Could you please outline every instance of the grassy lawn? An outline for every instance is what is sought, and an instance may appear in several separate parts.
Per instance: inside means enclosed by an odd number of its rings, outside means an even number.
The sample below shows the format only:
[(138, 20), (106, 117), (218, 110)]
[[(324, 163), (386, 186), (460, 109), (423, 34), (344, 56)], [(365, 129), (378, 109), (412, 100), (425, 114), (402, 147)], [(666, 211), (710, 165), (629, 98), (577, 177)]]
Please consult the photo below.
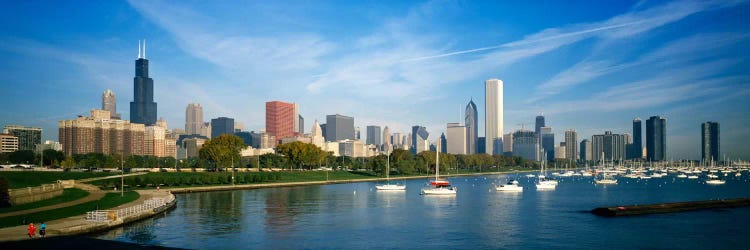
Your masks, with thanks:
[(80, 179), (109, 176), (118, 174), (116, 173), (94, 172), (52, 172), (30, 171), (0, 171), (0, 176), (3, 176), (7, 178), (9, 182), (10, 189), (38, 186), (44, 184), (50, 184), (55, 183), (57, 180)]
[(4, 208), (0, 208), (0, 213), (5, 213), (37, 208), (62, 203), (68, 202), (83, 198), (89, 195), (89, 192), (80, 189), (74, 188), (64, 189), (62, 195), (52, 198), (35, 202)]
[(85, 214), (87, 212), (99, 209), (102, 210), (111, 208), (130, 202), (137, 200), (139, 198), (139, 194), (133, 191), (125, 192), (124, 197), (120, 197), (120, 193), (107, 193), (102, 199), (68, 207), (29, 214), (2, 218), (0, 218), (0, 228), (24, 225), (24, 218), (27, 224), (30, 222), (38, 223), (42, 222), (46, 222), (58, 219)]

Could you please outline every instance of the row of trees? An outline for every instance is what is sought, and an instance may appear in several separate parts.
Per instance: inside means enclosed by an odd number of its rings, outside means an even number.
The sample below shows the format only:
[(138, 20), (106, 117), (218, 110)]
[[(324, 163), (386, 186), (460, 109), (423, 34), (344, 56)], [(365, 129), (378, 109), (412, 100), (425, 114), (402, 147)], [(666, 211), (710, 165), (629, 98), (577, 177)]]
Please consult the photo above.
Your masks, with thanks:
[[(39, 164), (43, 154), (36, 153), (31, 150), (20, 150), (14, 152), (4, 153), (0, 153), (0, 163), (5, 164)], [(52, 149), (47, 149), (43, 151), (44, 166), (58, 166), (65, 158), (63, 152)]]
[[(194, 168), (204, 168), (220, 171), (233, 166), (240, 167), (261, 169), (266, 168), (278, 168), (287, 170), (302, 169), (310, 170), (321, 167), (356, 169), (364, 169), (385, 175), (386, 162), (390, 161), (392, 171), (406, 174), (434, 172), (435, 158), (435, 151), (425, 151), (415, 155), (405, 150), (397, 149), (392, 151), (389, 156), (383, 155), (356, 158), (344, 156), (333, 156), (331, 152), (324, 151), (312, 144), (300, 142), (295, 142), (278, 145), (275, 154), (265, 154), (260, 156), (246, 157), (241, 157), (240, 153), (246, 146), (241, 138), (235, 135), (225, 134), (206, 141), (199, 152), (199, 157), (182, 160), (177, 160), (172, 157), (137, 156), (133, 155), (124, 157), (124, 168), (163, 167)], [(439, 153), (441, 170), (445, 171), (455, 169), (480, 171), (488, 168), (517, 166), (521, 168), (538, 168), (538, 163), (517, 157), (493, 156), (485, 154), (458, 155)], [(119, 168), (121, 163), (121, 155), (106, 155), (98, 153), (81, 154), (66, 158), (63, 153), (55, 150), (44, 150), (44, 157), (45, 165), (60, 166), (67, 168)], [(1, 155), (0, 162), (21, 163), (38, 163), (40, 155), (30, 151), (18, 151)]]

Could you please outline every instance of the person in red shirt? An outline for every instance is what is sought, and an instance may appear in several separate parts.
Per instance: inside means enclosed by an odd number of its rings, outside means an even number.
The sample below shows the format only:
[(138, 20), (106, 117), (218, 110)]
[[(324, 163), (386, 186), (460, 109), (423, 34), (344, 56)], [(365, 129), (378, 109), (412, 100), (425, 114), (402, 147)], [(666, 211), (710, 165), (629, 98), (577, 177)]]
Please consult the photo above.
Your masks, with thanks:
[(33, 238), (35, 233), (36, 229), (35, 225), (32, 223), (30, 223), (28, 227), (28, 234), (30, 238)]

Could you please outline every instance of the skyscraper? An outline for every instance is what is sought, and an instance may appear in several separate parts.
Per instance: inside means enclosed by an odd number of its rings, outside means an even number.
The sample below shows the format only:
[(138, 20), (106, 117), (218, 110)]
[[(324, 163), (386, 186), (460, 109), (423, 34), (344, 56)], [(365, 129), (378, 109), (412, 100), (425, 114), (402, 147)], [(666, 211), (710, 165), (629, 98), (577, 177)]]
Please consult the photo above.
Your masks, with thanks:
[(203, 109), (199, 103), (191, 103), (187, 105), (186, 111), (185, 130), (187, 135), (196, 134), (201, 134), (201, 129), (203, 126), (204, 121), (203, 120)]
[(326, 115), (326, 131), (325, 135), (327, 141), (334, 141), (350, 139), (350, 140), (354, 140), (355, 136), (354, 121), (353, 117), (346, 116), (338, 114), (333, 115)]
[[(592, 160), (597, 161), (619, 161), (625, 159), (627, 136), (622, 134), (614, 134), (610, 131), (605, 131), (605, 135), (592, 135)], [(604, 158), (602, 160), (602, 154)]]
[(429, 134), (425, 127), (416, 125), (412, 127), (411, 140), (411, 150), (412, 154), (417, 154), (421, 152), (429, 149), (429, 144), (428, 140)]
[(591, 161), (592, 159), (592, 144), (590, 140), (586, 139), (585, 139), (581, 141), (580, 146), (580, 159), (583, 161)]
[(211, 120), (211, 138), (215, 138), (223, 134), (234, 134), (234, 118), (220, 117)]
[(300, 115), (298, 113), (299, 119), (298, 126), (299, 130), (298, 133), (300, 134), (304, 134), (304, 118)]
[(640, 118), (635, 118), (633, 121), (633, 143), (629, 146), (628, 151), (628, 159), (639, 159), (643, 158), (642, 151), (643, 146), (642, 143), (642, 122)]
[(666, 150), (666, 119), (661, 116), (652, 116), (647, 120), (646, 131), (647, 160), (652, 161), (663, 161), (667, 159)]
[[(508, 143), (504, 143), (503, 146), (503, 151), (504, 155), (512, 155), (513, 147), (512, 148), (513, 142), (513, 133), (507, 133), (503, 135), (503, 141)], [(483, 151), (483, 146), (482, 149)]]
[(494, 155), (497, 154), (502, 154), (503, 119), (503, 81), (496, 79), (490, 79), (485, 81), (485, 128), (486, 148), (485, 153)]
[(476, 143), (477, 145), (478, 131), (478, 115), (477, 108), (472, 99), (466, 106), (465, 113), (466, 142), (467, 147), (466, 154), (473, 154), (477, 153), (477, 148)]
[(116, 97), (114, 93), (109, 89), (106, 89), (102, 95), (102, 110), (106, 110), (110, 111), (110, 115), (112, 119), (121, 119), (121, 115), (118, 113), (116, 113)]
[(545, 123), (545, 117), (541, 114), (537, 116), (536, 115), (535, 124), (535, 132), (540, 139), (541, 139), (541, 128), (546, 126)]
[(546, 161), (553, 161), (555, 156), (555, 141), (554, 134), (551, 127), (544, 126), (539, 129), (539, 133), (540, 143), (541, 143), (540, 147), (544, 153), (540, 153), (540, 157), (544, 157), (546, 153)]
[(466, 127), (459, 123), (448, 123), (446, 131), (447, 135), (447, 145), (445, 145), (444, 149), (447, 153), (456, 154), (467, 154), (466, 149), (467, 149), (466, 142), (467, 144), (466, 135), (467, 135), (466, 131)]
[(539, 155), (540, 150), (538, 142), (538, 138), (533, 131), (519, 130), (513, 133), (513, 156), (518, 156), (529, 160), (538, 161), (542, 158)]
[(144, 39), (143, 48), (143, 53), (141, 53), (141, 45), (139, 40), (139, 50), (138, 57), (135, 63), (134, 92), (134, 101), (130, 103), (130, 122), (135, 123), (149, 125), (154, 125), (157, 120), (157, 104), (153, 98), (153, 79), (149, 77), (148, 70), (149, 72), (149, 62), (146, 58), (146, 44)]
[(30, 127), (15, 125), (5, 125), (3, 131), (4, 134), (9, 134), (13, 136), (17, 137), (17, 143), (19, 151), (26, 150), (35, 150), (37, 144), (41, 144), (42, 140), (42, 128), (36, 127)]
[(381, 138), (382, 140), (381, 127), (379, 126), (371, 125), (366, 127), (367, 133), (366, 144), (379, 145), (383, 144)]
[(396, 143), (392, 142), (391, 141), (391, 134), (389, 129), (388, 126), (385, 126), (383, 130), (382, 141), (382, 142), (385, 147), (383, 148), (387, 150), (391, 147), (389, 146)]
[(298, 112), (299, 108), (297, 104), (278, 101), (265, 102), (266, 112), (265, 118), (266, 130), (265, 132), (279, 140), (295, 135), (299, 130), (299, 114)]
[(566, 130), (565, 135), (565, 151), (566, 149), (565, 155), (565, 159), (576, 161), (578, 158), (578, 154), (577, 150), (578, 142), (577, 132), (574, 130)]
[(442, 133), (440, 137), (440, 153), (447, 153), (447, 141), (446, 137), (444, 133)]
[(701, 143), (702, 159), (705, 161), (716, 161), (720, 160), (720, 127), (718, 122), (713, 122), (709, 121), (701, 124)]

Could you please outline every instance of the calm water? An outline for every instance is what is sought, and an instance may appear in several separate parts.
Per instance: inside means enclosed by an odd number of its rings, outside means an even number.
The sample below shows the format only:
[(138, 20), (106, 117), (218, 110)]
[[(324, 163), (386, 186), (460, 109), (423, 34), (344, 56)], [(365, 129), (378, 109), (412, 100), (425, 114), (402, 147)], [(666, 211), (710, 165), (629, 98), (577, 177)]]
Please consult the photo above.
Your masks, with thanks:
[[(375, 191), (375, 183), (362, 183), (187, 194), (177, 195), (178, 204), (176, 209), (161, 217), (147, 220), (94, 236), (98, 238), (175, 247), (202, 249), (302, 249), (417, 248), (440, 247), (448, 249), (530, 248), (706, 248), (712, 249), (747, 248), (750, 231), (750, 208), (725, 209), (617, 218), (601, 218), (588, 213), (592, 208), (604, 206), (745, 197), (750, 197), (750, 184), (747, 171), (741, 178), (729, 177), (726, 185), (708, 186), (701, 180), (678, 179), (673, 176), (637, 181), (620, 177), (618, 185), (608, 186), (594, 185), (591, 177), (562, 177), (556, 190), (537, 192), (531, 180), (521, 175), (502, 175), (448, 178), (459, 190), (455, 197), (420, 196), (419, 192), (426, 180), (406, 180), (407, 190), (391, 192)], [(518, 179), (524, 188), (524, 193), (501, 193), (494, 190), (495, 184), (503, 183), (509, 178)]]

